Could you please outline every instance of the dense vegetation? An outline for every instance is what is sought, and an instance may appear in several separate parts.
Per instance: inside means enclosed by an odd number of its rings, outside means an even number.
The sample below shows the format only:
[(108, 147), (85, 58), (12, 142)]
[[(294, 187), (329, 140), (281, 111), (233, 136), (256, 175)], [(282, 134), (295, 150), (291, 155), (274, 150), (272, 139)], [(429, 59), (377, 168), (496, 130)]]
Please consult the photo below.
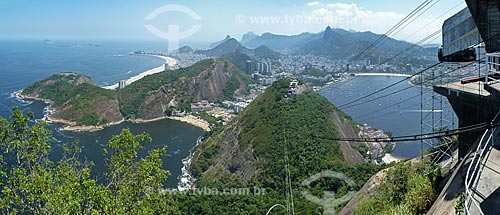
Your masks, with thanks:
[[(175, 197), (184, 200), (189, 199), (189, 208), (200, 208), (195, 212), (182, 211), (191, 214), (203, 213), (208, 214), (263, 214), (273, 205), (277, 203), (286, 204), (285, 188), (285, 153), (289, 154), (290, 176), (295, 194), (295, 213), (300, 214), (318, 214), (323, 210), (322, 206), (316, 204), (304, 198), (300, 193), (307, 190), (319, 198), (323, 198), (323, 191), (332, 190), (336, 192), (336, 197), (340, 197), (349, 192), (359, 189), (371, 175), (378, 171), (380, 167), (369, 164), (353, 165), (345, 162), (338, 143), (334, 140), (337, 136), (331, 113), (336, 110), (334, 106), (318, 94), (310, 91), (288, 98), (284, 97), (289, 87), (289, 81), (278, 81), (270, 87), (254, 101), (250, 105), (240, 116), (220, 132), (213, 135), (198, 148), (199, 157), (192, 167), (193, 173), (200, 178), (197, 183), (198, 188), (207, 187), (223, 189), (229, 187), (259, 187), (267, 189), (267, 196), (255, 196), (251, 195), (243, 196), (213, 196), (209, 198), (195, 198), (187, 196)], [(241, 175), (234, 174), (235, 169), (218, 170), (206, 172), (211, 168), (220, 168), (214, 165), (219, 161), (225, 144), (232, 145), (230, 141), (237, 141), (240, 150), (244, 150), (248, 145), (252, 148), (256, 158), (254, 164), (259, 171), (248, 181), (244, 181)], [(343, 181), (335, 178), (324, 178), (317, 181), (308, 186), (302, 186), (301, 182), (313, 175), (326, 170), (330, 170), (344, 173), (356, 182), (357, 186), (351, 187)], [(202, 210), (205, 205), (213, 205), (216, 202), (228, 202), (223, 205), (216, 203), (217, 207), (206, 211)], [(188, 206), (180, 200), (181, 208)], [(338, 210), (343, 205), (335, 205)], [(249, 163), (254, 158), (247, 158)], [(282, 209), (279, 214), (284, 214)], [(231, 132), (240, 131), (236, 134)]]
[[(230, 101), (234, 100), (235, 91), (239, 89), (241, 84), (242, 83), (243, 83), (247, 86), (250, 84), (254, 83), (254, 81), (251, 77), (247, 75), (242, 71), (238, 69), (238, 70), (234, 72), (234, 73), (230, 79), (226, 84), (226, 85), (223, 90), (224, 98), (225, 100), (229, 100)], [(228, 69), (229, 65), (227, 62), (224, 66), (224, 72), (228, 72)]]
[(226, 54), (221, 57), (222, 58), (232, 63), (242, 71), (246, 71), (246, 61), (254, 61), (254, 59), (240, 50), (235, 50), (237, 51)]
[(48, 158), (52, 150), (51, 146), (55, 141), (51, 137), (45, 122), (39, 121), (30, 126), (33, 114), (24, 115), (18, 108), (14, 108), (11, 122), (1, 117), (0, 120), (0, 175), (0, 211), (4, 214), (149, 214), (179, 214), (178, 206), (169, 193), (160, 192), (170, 172), (161, 169), (162, 163), (161, 157), (166, 153), (166, 148), (151, 150), (148, 155), (142, 158), (137, 157), (138, 151), (142, 148), (142, 144), (151, 140), (148, 135), (142, 134), (135, 136), (127, 129), (112, 138), (105, 148), (105, 153), (108, 158), (108, 171), (104, 181), (97, 181), (90, 175), (92, 164), (80, 161), (78, 156), (80, 149), (77, 143), (64, 145), (64, 154), (60, 160), (53, 161)]
[(100, 117), (96, 114), (96, 110), (99, 110), (98, 106), (101, 101), (117, 100), (117, 95), (115, 91), (103, 89), (94, 85), (88, 77), (79, 74), (67, 73), (54, 75), (41, 81), (37, 82), (23, 90), (23, 95), (27, 95), (33, 97), (43, 98), (52, 101), (55, 108), (66, 109), (70, 109), (70, 114), (64, 112), (64, 118), (70, 119), (75, 121), (77, 125), (94, 125), (105, 124), (111, 120), (104, 117)]
[(309, 68), (307, 69), (301, 74), (306, 75), (322, 78), (329, 74), (330, 73), (325, 72), (322, 70), (314, 68)]
[(173, 110), (190, 111), (190, 104), (199, 100), (219, 101), (223, 99), (231, 100), (236, 95), (244, 94), (247, 85), (253, 82), (251, 78), (229, 62), (221, 59), (208, 59), (197, 63), (189, 67), (174, 70), (170, 70), (147, 76), (118, 91), (108, 90), (95, 86), (89, 77), (74, 73), (63, 73), (54, 75), (41, 81), (37, 82), (23, 90), (22, 94), (30, 98), (39, 98), (52, 101), (55, 112), (53, 119), (63, 120), (76, 125), (104, 125), (110, 122), (118, 122), (124, 119), (152, 119), (171, 114)]
[(260, 46), (255, 49), (254, 50), (254, 55), (259, 58), (275, 59), (280, 57), (281, 55), (281, 54), (275, 51), (264, 45)]
[[(202, 112), (200, 116), (218, 125), (216, 130), (198, 147), (191, 172), (197, 177), (197, 190), (174, 194), (162, 190), (169, 172), (161, 168), (165, 148), (152, 150), (147, 156), (138, 159), (138, 152), (144, 143), (151, 140), (145, 133), (135, 136), (127, 129), (112, 138), (106, 145), (104, 153), (108, 158), (108, 171), (104, 179), (96, 180), (90, 175), (92, 163), (81, 162), (78, 155), (80, 150), (77, 143), (64, 145), (65, 152), (60, 160), (53, 161), (48, 158), (52, 150), (51, 145), (55, 142), (43, 121), (31, 123), (32, 114), (25, 116), (15, 107), (11, 121), (0, 118), (0, 176), (0, 211), (5, 213), (38, 214), (248, 214), (265, 214), (270, 207), (276, 204), (286, 204), (287, 156), (290, 170), (289, 175), (294, 196), (294, 206), (296, 214), (320, 214), (324, 212), (337, 212), (346, 203), (313, 202), (302, 194), (307, 191), (318, 199), (327, 198), (331, 194), (323, 191), (333, 191), (336, 199), (359, 189), (376, 172), (383, 168), (372, 164), (350, 164), (345, 161), (336, 141), (336, 128), (332, 120), (332, 113), (338, 110), (324, 98), (311, 91), (285, 97), (290, 83), (285, 80), (275, 83), (262, 94), (239, 116), (228, 125), (220, 126), (219, 119), (211, 118)], [(375, 195), (359, 200), (355, 214), (414, 214), (426, 212), (436, 195), (435, 187), (439, 177), (439, 170), (426, 163), (402, 163), (388, 170), (381, 186), (376, 189)], [(238, 165), (227, 168), (215, 165), (223, 158), (225, 147), (233, 147), (237, 142), (239, 150), (252, 148), (252, 155), (240, 158), (257, 168), (251, 179), (246, 180), (239, 174)], [(332, 171), (343, 173), (354, 181), (356, 185), (351, 185), (340, 179), (327, 177), (319, 178), (304, 186), (304, 181), (313, 175), (325, 171)], [(287, 214), (284, 208), (276, 208), (272, 214)], [(227, 193), (230, 188), (247, 191), (242, 193)]]
[(76, 74), (71, 74), (67, 75), (55, 75), (43, 80), (36, 83), (28, 87), (23, 90), (23, 94), (29, 95), (36, 93), (37, 90), (41, 88), (43, 83), (50, 81), (55, 83), (50, 87), (44, 88), (44, 90), (40, 91), (40, 97), (43, 98), (48, 99), (54, 102), (54, 105), (58, 106), (71, 99), (72, 99), (77, 109), (83, 109), (93, 105), (92, 100), (99, 97), (103, 97), (112, 98), (116, 96), (114, 91), (104, 89), (93, 85), (89, 83), (74, 84), (73, 81), (82, 75)]
[(367, 198), (363, 198), (356, 204), (355, 213), (361, 215), (368, 214), (379, 215), (394, 214), (423, 214), (430, 208), (436, 197), (437, 193), (436, 188), (440, 178), (440, 170), (436, 167), (427, 162), (413, 163), (408, 162), (404, 163), (400, 163), (388, 170), (384, 179), (382, 179), (382, 184), (376, 188), (374, 195)]
[[(179, 70), (169, 70), (164, 72), (151, 75), (145, 77), (139, 81), (133, 83), (120, 91), (120, 109), (124, 116), (128, 118), (134, 118), (138, 116), (140, 107), (143, 104), (149, 93), (159, 90), (162, 86), (164, 90), (170, 89), (175, 89), (180, 93), (182, 97), (187, 97), (178, 106), (189, 106), (188, 104), (195, 101), (193, 95), (183, 95), (188, 90), (184, 89), (177, 89), (180, 87), (178, 82), (181, 78), (194, 77), (198, 76), (199, 74), (207, 69), (214, 64), (214, 59), (209, 59), (197, 63), (190, 67), (178, 69)], [(171, 99), (174, 95), (170, 95)], [(184, 87), (188, 87), (185, 84)]]

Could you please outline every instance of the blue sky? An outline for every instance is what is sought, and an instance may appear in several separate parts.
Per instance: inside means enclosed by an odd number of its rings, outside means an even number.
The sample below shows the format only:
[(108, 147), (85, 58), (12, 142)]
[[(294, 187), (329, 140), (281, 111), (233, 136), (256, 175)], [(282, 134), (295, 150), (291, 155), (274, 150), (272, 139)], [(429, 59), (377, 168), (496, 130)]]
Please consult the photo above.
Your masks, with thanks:
[[(282, 34), (295, 34), (303, 32), (318, 32), (324, 29), (327, 25), (360, 31), (372, 31), (378, 33), (383, 33), (416, 7), (423, 1), (385, 0), (326, 1), (320, 0), (301, 1), (297, 0), (255, 0), (251, 1), (223, 0), (212, 1), (204, 0), (185, 1), (133, 0), (60, 0), (43, 1), (27, 0), (0, 0), (0, 37), (70, 38), (83, 39), (127, 39), (156, 40), (160, 39), (144, 28), (144, 24), (150, 24), (156, 26), (160, 29), (167, 29), (167, 25), (179, 25), (181, 31), (187, 30), (194, 25), (202, 25), (201, 29), (194, 34), (183, 40), (203, 42), (220, 40), (228, 34), (239, 39), (244, 32), (253, 31), (259, 34), (266, 32)], [(441, 0), (421, 17), (395, 36), (396, 38), (415, 42), (440, 28), (445, 19), (466, 6), (463, 0)], [(145, 21), (144, 17), (157, 8), (170, 4), (179, 4), (191, 9), (200, 16), (202, 20), (195, 20), (184, 14), (177, 12), (171, 12), (161, 15), (150, 21)], [(413, 33), (420, 28), (424, 28), (416, 34)], [(443, 16), (438, 17), (448, 10), (451, 10)]]

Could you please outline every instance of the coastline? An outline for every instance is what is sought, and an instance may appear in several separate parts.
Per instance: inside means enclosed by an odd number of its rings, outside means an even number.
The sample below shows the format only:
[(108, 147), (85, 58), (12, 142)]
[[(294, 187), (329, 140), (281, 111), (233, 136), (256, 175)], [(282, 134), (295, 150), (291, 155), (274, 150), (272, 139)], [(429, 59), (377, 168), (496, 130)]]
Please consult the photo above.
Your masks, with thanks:
[[(22, 90), (15, 92), (15, 97), (23, 101), (30, 100), (39, 101), (43, 102), (48, 105), (46, 108), (46, 113), (42, 119), (40, 119), (50, 123), (58, 123), (64, 125), (60, 127), (60, 130), (65, 131), (72, 131), (89, 132), (98, 131), (111, 126), (118, 125), (124, 122), (129, 121), (135, 123), (145, 123), (157, 121), (161, 120), (166, 119), (174, 120), (184, 122), (202, 129), (206, 132), (211, 131), (209, 123), (204, 120), (194, 116), (190, 115), (183, 117), (169, 117), (163, 116), (158, 118), (145, 120), (146, 119), (137, 119), (131, 120), (121, 119), (120, 121), (112, 122), (108, 123), (104, 125), (92, 126), (81, 126), (77, 125), (73, 122), (67, 120), (56, 118), (51, 116), (55, 111), (52, 107), (53, 102), (51, 100), (28, 96), (22, 94)], [(139, 80), (146, 76), (165, 71), (165, 65), (163, 65), (158, 67), (148, 70), (138, 75), (132, 77), (127, 80), (127, 85)], [(164, 56), (156, 55), (148, 55), (158, 57), (164, 59), (169, 66), (174, 66), (177, 64), (177, 60), (173, 58)], [(101, 88), (113, 90), (117, 88), (119, 84), (109, 86), (103, 87)]]
[[(150, 75), (162, 72), (166, 70), (165, 65), (166, 64), (164, 64), (160, 66), (143, 72), (126, 80), (126, 85), (129, 85), (149, 75)], [(148, 56), (152, 56), (160, 58), (161, 58), (166, 61), (164, 62), (167, 64), (171, 67), (177, 65), (177, 60), (173, 58), (165, 56), (157, 55), (146, 55)], [(115, 82), (115, 84), (109, 86), (105, 86), (101, 88), (111, 90), (115, 90), (117, 89), (119, 84)]]
[(191, 115), (188, 115), (184, 117), (176, 117), (170, 116), (172, 117), (166, 117), (169, 119), (178, 121), (185, 122), (192, 125), (200, 128), (207, 132), (211, 131), (210, 125), (211, 124), (206, 121), (195, 116)]
[(76, 125), (72, 122), (62, 119), (54, 118), (50, 116), (49, 115), (45, 121), (52, 123), (57, 123), (65, 125), (60, 128), (61, 131), (83, 132), (91, 132), (103, 130), (104, 128), (112, 126), (121, 124), (122, 123), (126, 121), (124, 119), (120, 120), (121, 121), (107, 123), (106, 125), (90, 126), (87, 125), (83, 126)]
[(23, 100), (32, 100), (44, 102), (47, 106), (47, 114), (41, 119), (49, 123), (58, 123), (64, 125), (60, 127), (61, 132), (62, 131), (87, 132), (92, 132), (102, 130), (107, 127), (118, 125), (124, 122), (129, 121), (133, 123), (139, 124), (153, 122), (168, 119), (187, 123), (191, 125), (202, 129), (206, 132), (211, 131), (210, 124), (206, 121), (197, 117), (192, 115), (188, 115), (184, 117), (169, 117), (165, 116), (153, 119), (147, 119), (149, 120), (141, 119), (128, 120), (122, 119), (120, 121), (112, 122), (108, 123), (104, 125), (92, 126), (87, 125), (85, 126), (81, 126), (77, 125), (73, 122), (66, 120), (57, 118), (50, 116), (55, 112), (51, 107), (52, 105), (52, 101), (44, 99), (22, 95), (20, 91), (19, 93), (15, 94), (17, 98)]
[(187, 123), (191, 125), (202, 129), (206, 132), (211, 131), (210, 124), (206, 121), (195, 116), (191, 115), (188, 115), (184, 117), (165, 116), (152, 119), (146, 119), (148, 120), (143, 119), (139, 119), (129, 120), (132, 122), (137, 124), (153, 122), (162, 120), (167, 119), (183, 122)]
[(204, 139), (203, 136), (199, 136), (197, 140), (195, 146), (194, 146), (190, 149), (189, 154), (186, 158), (182, 159), (182, 163), (183, 165), (181, 169), (181, 173), (177, 178), (178, 180), (177, 191), (184, 191), (196, 189), (195, 184), (196, 180), (191, 174), (191, 168), (192, 160), (197, 148), (201, 144)]
[(51, 116), (54, 111), (51, 107), (52, 105), (52, 101), (44, 99), (22, 95), (20, 91), (19, 93), (15, 94), (17, 98), (23, 100), (32, 100), (44, 102), (47, 106), (47, 114), (41, 119), (49, 123), (56, 123), (63, 124), (60, 129), (62, 131), (88, 132), (98, 131), (111, 126), (118, 125), (124, 122), (129, 121), (137, 124), (153, 122), (161, 120), (168, 119), (187, 123), (193, 126), (198, 127), (202, 129), (206, 132), (211, 131), (210, 124), (206, 121), (197, 117), (192, 115), (188, 115), (184, 117), (169, 117), (165, 116), (153, 119), (147, 119), (149, 120), (141, 119), (128, 120), (122, 119), (120, 121), (112, 122), (108, 123), (104, 125), (92, 126), (78, 126), (73, 122), (63, 119), (55, 118)]

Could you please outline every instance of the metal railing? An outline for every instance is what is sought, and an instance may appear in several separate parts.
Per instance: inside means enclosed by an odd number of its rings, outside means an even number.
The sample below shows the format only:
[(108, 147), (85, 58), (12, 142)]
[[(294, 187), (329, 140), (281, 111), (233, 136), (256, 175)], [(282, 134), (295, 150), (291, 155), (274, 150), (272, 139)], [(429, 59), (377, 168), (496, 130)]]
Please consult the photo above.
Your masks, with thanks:
[(465, 202), (464, 207), (465, 214), (471, 214), (472, 207), (475, 207), (477, 211), (482, 215), (484, 215), (480, 206), (478, 202), (474, 198), (480, 177), (482, 173), (484, 164), (482, 164), (484, 158), (487, 152), (491, 151), (494, 141), (494, 137), (496, 134), (496, 130), (498, 126), (498, 122), (500, 111), (499, 111), (491, 122), (492, 128), (486, 130), (482, 136), (474, 153), (474, 155), (467, 170), (465, 181)]
[(485, 84), (489, 85), (491, 84), (500, 83), (500, 53), (490, 53), (492, 54), (487, 54), (488, 60), (487, 74), (486, 77)]
[(484, 215), (478, 202), (474, 198), (475, 190), (477, 186), (477, 182), (479, 181), (479, 177), (481, 174), (481, 170), (480, 166), (482, 158), (489, 147), (488, 147), (492, 142), (493, 133), (494, 133), (491, 129), (487, 129), (483, 134), (467, 171), (465, 182), (465, 214), (471, 214), (471, 208), (474, 207), (479, 211), (481, 215)]

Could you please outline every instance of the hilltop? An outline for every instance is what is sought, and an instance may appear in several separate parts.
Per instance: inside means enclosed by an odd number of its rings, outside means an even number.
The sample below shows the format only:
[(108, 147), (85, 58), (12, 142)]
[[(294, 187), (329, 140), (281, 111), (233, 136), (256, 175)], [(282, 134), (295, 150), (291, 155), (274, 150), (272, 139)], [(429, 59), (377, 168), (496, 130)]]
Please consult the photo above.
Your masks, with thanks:
[(223, 40), (213, 43), (209, 45), (209, 48), (214, 48), (222, 44), (227, 42), (228, 41), (232, 39), (233, 38), (229, 35), (226, 35), (226, 36)]
[(54, 113), (50, 116), (49, 120), (66, 124), (71, 126), (75, 129), (82, 130), (97, 129), (120, 122), (126, 119), (138, 121), (162, 118), (166, 116), (166, 111), (173, 108), (180, 110), (190, 111), (190, 103), (205, 100), (214, 102), (246, 93), (248, 84), (252, 82), (251, 78), (231, 63), (222, 59), (209, 59), (197, 63), (189, 67), (175, 70), (170, 70), (147, 76), (118, 91), (108, 90), (96, 86), (89, 77), (74, 73), (60, 73), (43, 80), (39, 81), (24, 89), (20, 96), (24, 98), (41, 100), (51, 104)]
[(169, 107), (175, 107), (181, 110), (189, 110), (189, 104), (196, 101), (205, 100), (213, 102), (244, 94), (247, 90), (247, 85), (253, 81), (239, 69), (231, 63), (222, 59), (207, 59), (199, 62), (189, 67), (171, 71), (167, 71), (149, 76), (124, 88), (120, 93), (120, 98), (121, 110), (125, 117), (134, 119), (137, 118), (146, 120), (161, 117)]
[[(374, 42), (383, 36), (368, 31), (366, 32), (353, 32), (340, 29), (334, 29), (328, 26), (323, 32), (321, 38), (313, 40), (303, 45), (299, 48), (298, 52), (304, 54), (309, 54), (322, 55), (342, 58), (351, 57), (351, 56), (359, 53), (359, 50), (363, 50), (370, 46)], [(386, 54), (393, 55), (406, 48), (411, 46), (412, 44), (407, 42), (401, 41), (389, 37), (384, 41), (384, 45), (377, 48), (372, 55), (377, 55)]]
[(264, 45), (274, 50), (289, 50), (293, 49), (298, 48), (311, 41), (321, 38), (322, 34), (320, 33), (309, 33), (307, 32), (296, 35), (280, 35), (269, 33), (265, 33), (260, 36), (256, 35), (252, 32), (243, 35), (242, 44), (248, 47), (252, 48), (256, 48), (260, 46)]
[(60, 73), (38, 82), (24, 89), (20, 96), (26, 99), (35, 99), (44, 101), (50, 103), (54, 112), (48, 119), (52, 121), (59, 122), (74, 126), (96, 126), (119, 122), (123, 120), (123, 116), (120, 112), (118, 96), (114, 91), (100, 88), (96, 86), (89, 77), (80, 74), (72, 73)]
[(250, 53), (252, 51), (241, 44), (235, 39), (229, 37), (219, 43), (214, 47), (210, 49), (206, 50), (200, 50), (195, 53), (203, 54), (209, 56), (216, 57), (220, 57), (226, 54), (228, 54), (234, 52), (238, 50), (242, 51), (246, 53)]
[(264, 58), (268, 58), (272, 59), (277, 58), (281, 56), (281, 54), (266, 46), (262, 45), (254, 49), (250, 49), (246, 47), (239, 42), (235, 39), (229, 37), (218, 43), (218, 45), (210, 49), (206, 50), (200, 50), (196, 53), (203, 54), (208, 56), (217, 57), (221, 57), (232, 54), (236, 52), (240, 52), (253, 57)]
[[(358, 54), (362, 50), (364, 50), (376, 41), (383, 37), (383, 35), (374, 33), (369, 31), (362, 32), (346, 30), (338, 28), (332, 28), (328, 25), (324, 30), (318, 33), (312, 33), (306, 32), (295, 35), (281, 35), (270, 33), (264, 33), (259, 36), (252, 32), (243, 35), (241, 42), (242, 45), (249, 48), (256, 48), (260, 46), (266, 46), (273, 50), (285, 51), (292, 54), (310, 54), (320, 56), (332, 57), (339, 59), (348, 59)], [(382, 44), (365, 56), (375, 62), (379, 57), (383, 60), (393, 56), (414, 45), (408, 42), (398, 40), (387, 36)], [(421, 47), (416, 44), (417, 48), (412, 53), (407, 56), (402, 57), (401, 61), (405, 63), (412, 63), (421, 62), (417, 56), (434, 56), (437, 51), (435, 47)]]
[[(207, 187), (217, 188), (240, 187), (261, 187), (266, 189), (268, 195), (262, 196), (242, 196), (237, 199), (221, 196), (211, 197), (207, 199), (200, 198), (189, 202), (191, 208), (201, 208), (205, 201), (214, 202), (228, 202), (217, 207), (213, 214), (222, 214), (231, 211), (231, 205), (238, 205), (238, 210), (242, 213), (263, 214), (267, 208), (276, 203), (285, 201), (285, 155), (289, 155), (291, 180), (296, 193), (307, 190), (313, 192), (320, 192), (336, 186), (338, 194), (344, 194), (351, 190), (357, 190), (359, 187), (350, 187), (340, 181), (327, 179), (321, 184), (317, 184), (313, 187), (305, 187), (300, 183), (314, 174), (327, 170), (340, 171), (353, 178), (357, 183), (362, 184), (379, 168), (369, 163), (355, 164), (347, 163), (339, 143), (335, 139), (339, 137), (335, 123), (335, 117), (347, 118), (342, 114), (334, 114), (340, 112), (328, 100), (304, 86), (298, 87), (295, 95), (289, 94), (290, 86), (290, 81), (282, 80), (275, 83), (259, 96), (235, 119), (218, 132), (213, 134), (198, 147), (193, 158), (192, 172), (197, 178), (196, 186), (200, 188)], [(307, 200), (301, 195), (296, 195), (296, 208), (297, 214), (306, 214), (321, 213), (322, 207)], [(187, 214), (194, 214), (202, 212), (194, 210)], [(232, 210), (231, 214), (240, 214)], [(253, 202), (246, 205), (242, 202)]]

